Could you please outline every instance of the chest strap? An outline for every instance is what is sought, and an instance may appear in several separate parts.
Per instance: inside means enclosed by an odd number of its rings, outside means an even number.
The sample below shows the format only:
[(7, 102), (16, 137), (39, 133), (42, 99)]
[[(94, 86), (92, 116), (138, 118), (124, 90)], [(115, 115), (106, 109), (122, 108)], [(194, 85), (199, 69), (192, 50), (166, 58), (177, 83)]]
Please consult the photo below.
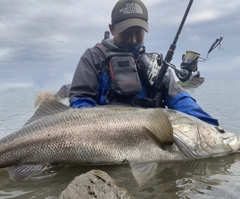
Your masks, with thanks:
[(140, 99), (138, 98), (134, 98), (132, 104), (133, 102), (133, 105), (141, 106), (142, 107), (147, 107), (145, 108), (150, 107), (148, 108), (153, 107), (161, 107), (162, 105), (161, 101), (155, 99), (147, 98)]

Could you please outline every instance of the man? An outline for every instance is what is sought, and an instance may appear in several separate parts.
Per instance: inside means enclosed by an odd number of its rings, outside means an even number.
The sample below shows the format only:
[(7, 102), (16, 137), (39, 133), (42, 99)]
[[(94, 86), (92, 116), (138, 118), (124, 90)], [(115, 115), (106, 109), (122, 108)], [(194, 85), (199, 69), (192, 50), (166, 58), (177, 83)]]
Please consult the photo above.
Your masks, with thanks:
[(109, 29), (114, 39), (106, 39), (92, 48), (86, 50), (82, 56), (76, 69), (71, 85), (69, 97), (71, 107), (79, 108), (84, 107), (93, 107), (97, 105), (117, 104), (146, 107), (166, 107), (177, 110), (196, 117), (206, 122), (214, 125), (218, 125), (218, 121), (207, 114), (185, 90), (176, 82), (172, 73), (168, 70), (160, 86), (155, 86), (157, 80), (156, 75), (161, 68), (162, 60), (161, 54), (153, 53), (145, 53), (145, 48), (143, 45), (145, 32), (148, 32), (148, 11), (142, 1), (138, 0), (119, 0), (114, 7), (112, 11), (112, 24), (109, 24)]

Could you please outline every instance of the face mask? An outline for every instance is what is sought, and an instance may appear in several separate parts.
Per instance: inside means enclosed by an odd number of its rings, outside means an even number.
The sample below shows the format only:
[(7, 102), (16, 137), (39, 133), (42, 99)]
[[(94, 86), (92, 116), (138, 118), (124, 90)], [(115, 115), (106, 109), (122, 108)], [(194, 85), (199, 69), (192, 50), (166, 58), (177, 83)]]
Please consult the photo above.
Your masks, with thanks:
[(128, 52), (130, 52), (135, 56), (139, 50), (141, 46), (139, 45), (130, 44), (127, 46)]
[(122, 45), (118, 43), (113, 39), (114, 44), (120, 48), (121, 49), (125, 51), (123, 52), (131, 52), (135, 57), (137, 53), (140, 49), (141, 47), (141, 45), (130, 44), (126, 45)]

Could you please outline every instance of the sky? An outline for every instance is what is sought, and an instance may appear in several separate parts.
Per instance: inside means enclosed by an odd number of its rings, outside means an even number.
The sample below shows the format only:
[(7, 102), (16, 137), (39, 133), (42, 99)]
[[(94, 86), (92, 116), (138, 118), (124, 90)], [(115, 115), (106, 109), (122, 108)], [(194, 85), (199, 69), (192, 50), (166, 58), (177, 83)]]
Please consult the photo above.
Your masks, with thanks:
[[(103, 39), (104, 31), (108, 31), (108, 25), (111, 21), (111, 11), (117, 0), (111, 0), (94, 1), (72, 0), (43, 0), (39, 1), (27, 0), (0, 0), (0, 90), (9, 87), (28, 86), (32, 86), (38, 90), (49, 89), (59, 89), (63, 84), (70, 83), (79, 60), (86, 49), (92, 47)], [(204, 62), (199, 62), (198, 68), (202, 76), (209, 80), (215, 80), (234, 81), (239, 79), (240, 71), (240, 57), (239, 53), (240, 37), (240, 22), (239, 18), (240, 6), (240, 1), (232, 0), (194, 0), (179, 38), (172, 62), (178, 69), (180, 66), (181, 58), (184, 53), (189, 50), (199, 52), (202, 58), (206, 58), (207, 51), (215, 40), (222, 35), (223, 39), (220, 49), (216, 48), (209, 56), (208, 60)], [(176, 34), (181, 21), (188, 4), (190, 0), (143, 0), (148, 9), (149, 17), (149, 32), (145, 34), (145, 39), (144, 43), (148, 52), (156, 52), (165, 55)]]

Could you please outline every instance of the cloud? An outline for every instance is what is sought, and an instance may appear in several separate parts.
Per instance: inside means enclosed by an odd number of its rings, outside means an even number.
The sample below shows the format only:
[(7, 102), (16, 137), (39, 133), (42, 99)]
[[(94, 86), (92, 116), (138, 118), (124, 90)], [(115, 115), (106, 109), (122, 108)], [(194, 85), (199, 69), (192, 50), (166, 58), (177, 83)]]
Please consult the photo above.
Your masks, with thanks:
[(9, 80), (6, 82), (5, 83), (2, 79), (0, 86), (0, 91), (11, 89), (16, 88), (33, 88), (33, 82), (23, 82), (9, 81)]
[(186, 39), (191, 42), (192, 42), (200, 40), (200, 37), (196, 35), (191, 35)]
[[(9, 80), (33, 82), (33, 86), (38, 88), (52, 86), (57, 87), (57, 84), (62, 84), (64, 80), (69, 82), (74, 72), (80, 57), (84, 51), (102, 40), (104, 31), (108, 30), (108, 25), (111, 21), (111, 11), (116, 1), (109, 0), (101, 1), (85, 1), (71, 0), (67, 1), (61, 0), (57, 1), (53, 0), (31, 1), (21, 0), (1, 1), (0, 14), (0, 79)], [(233, 70), (239, 73), (240, 71), (239, 66), (238, 51), (240, 24), (238, 17), (240, 9), (240, 2), (232, 0), (228, 1), (223, 0), (201, 1), (194, 1), (178, 40), (176, 50), (173, 58), (172, 63), (179, 67), (181, 60), (182, 54), (189, 50), (199, 52), (204, 58), (209, 48), (215, 39), (220, 36), (225, 36), (222, 43), (223, 51), (213, 51), (210, 55), (210, 60), (205, 63), (200, 63), (199, 68), (208, 74), (212, 71), (220, 73), (217, 77), (224, 73), (226, 68), (225, 64), (228, 64), (228, 70)], [(189, 1), (169, 0), (150, 0), (145, 2), (149, 13), (149, 33), (146, 34), (145, 44), (148, 52), (159, 52), (165, 55), (176, 34), (180, 23)], [(236, 78), (237, 75), (229, 73), (230, 78), (232, 77)], [(218, 66), (218, 71), (213, 67)]]
[(13, 52), (12, 54), (13, 49), (9, 48), (0, 48), (0, 61), (6, 61), (11, 60), (12, 56)]

